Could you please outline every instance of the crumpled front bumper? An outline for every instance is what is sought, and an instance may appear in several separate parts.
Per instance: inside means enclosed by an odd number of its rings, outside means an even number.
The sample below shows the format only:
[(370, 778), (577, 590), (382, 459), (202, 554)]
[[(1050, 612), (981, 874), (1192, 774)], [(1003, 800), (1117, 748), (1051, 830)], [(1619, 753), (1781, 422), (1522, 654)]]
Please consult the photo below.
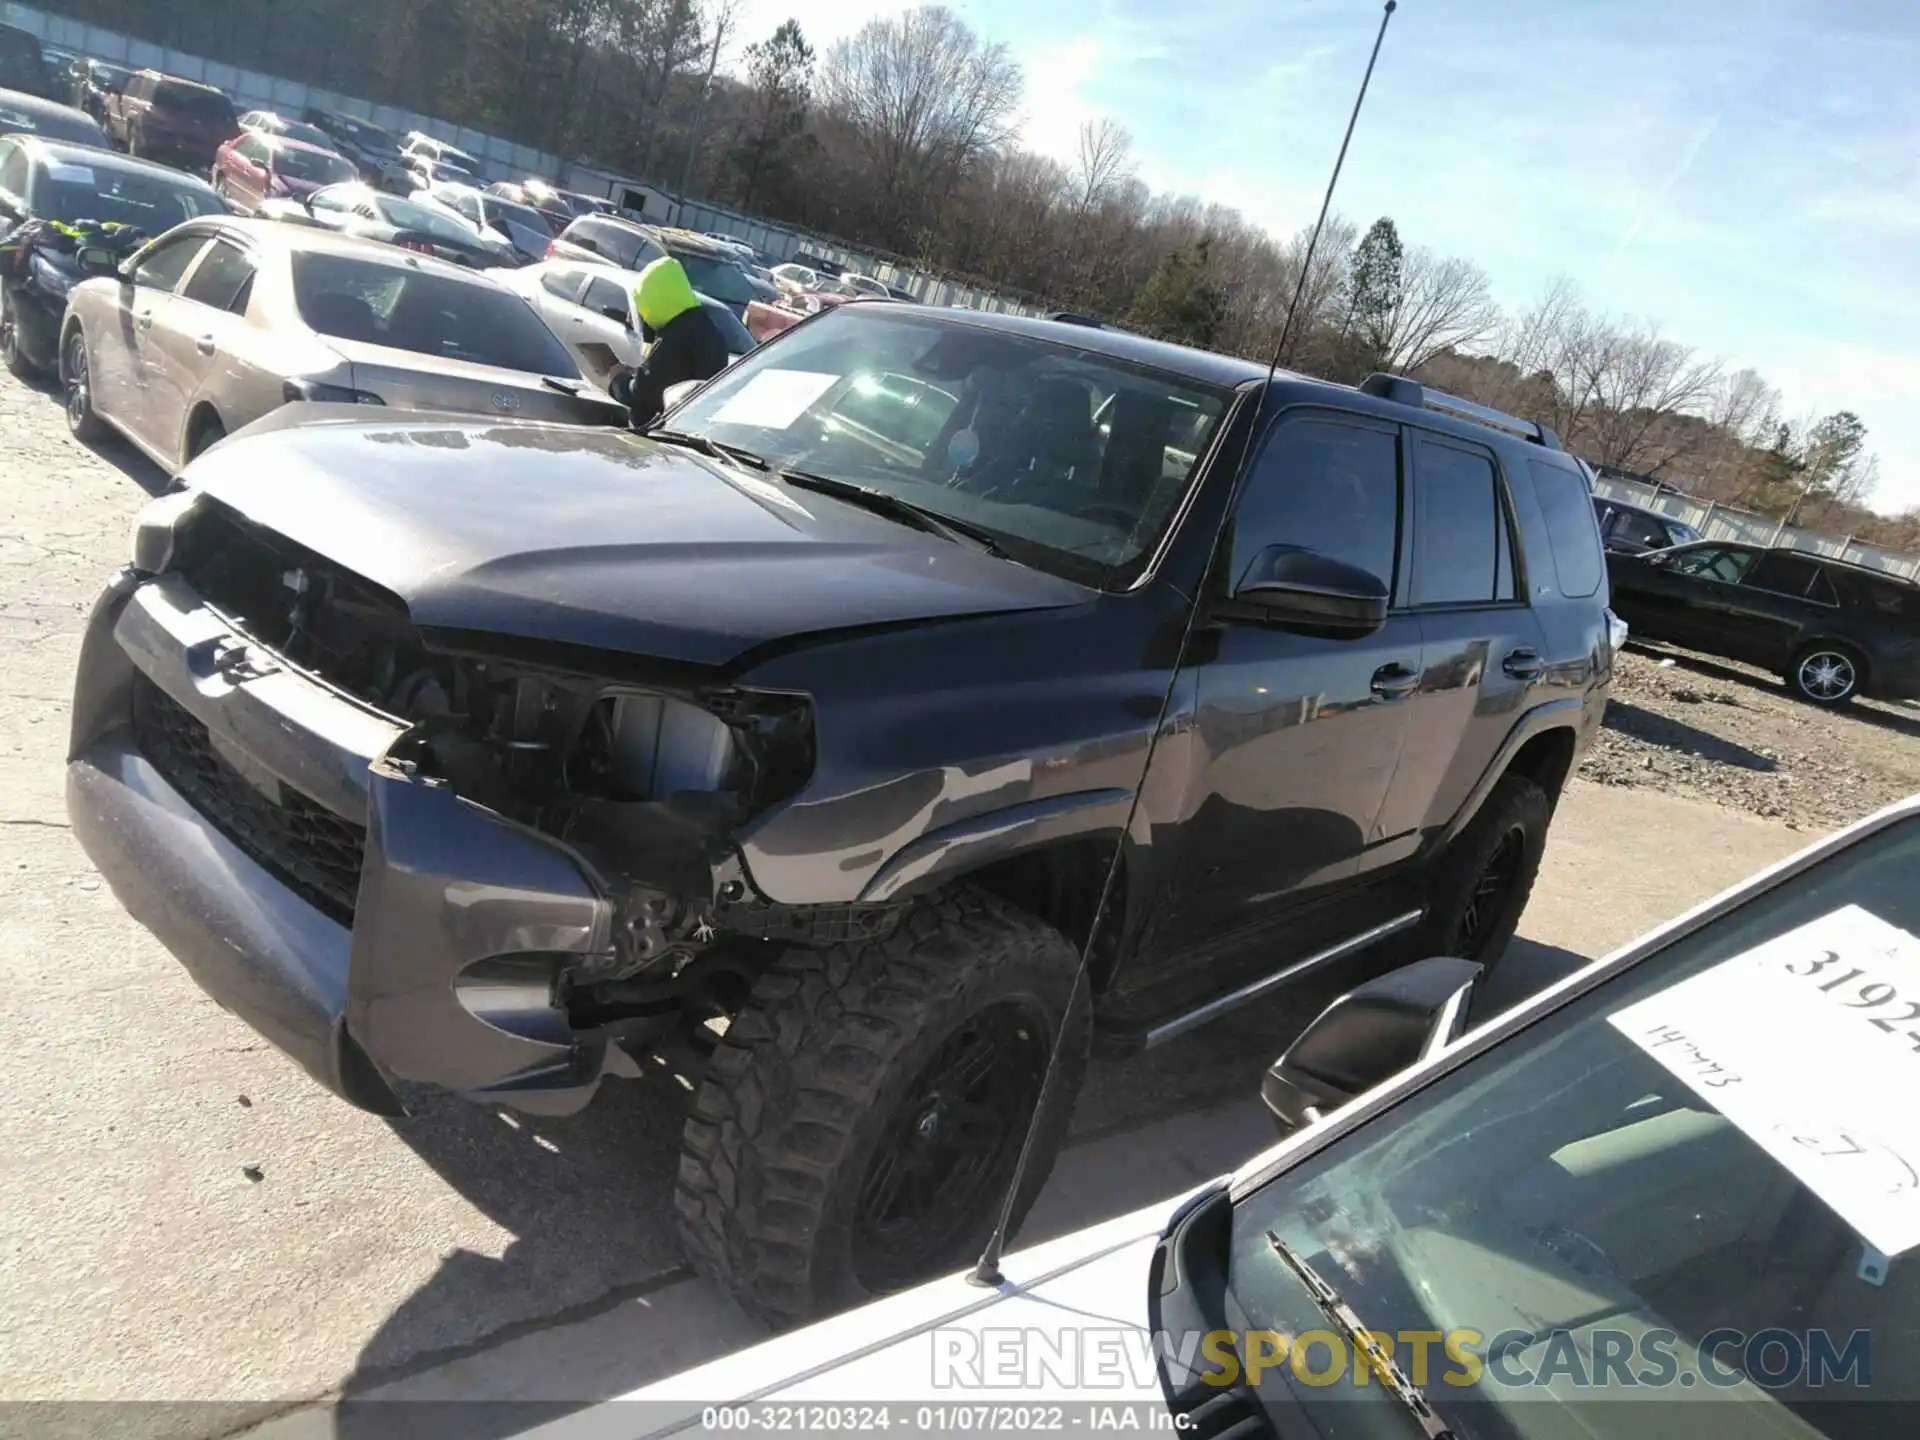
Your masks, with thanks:
[[(144, 578), (125, 573), (94, 607), (77, 678), (66, 798), (75, 834), (128, 911), (159, 938), (207, 992), (346, 1100), (379, 1113), (400, 1113), (394, 1080), (425, 1083), (541, 1113), (570, 1113), (592, 1098), (608, 1057), (604, 1037), (574, 1031), (554, 1002), (554, 980), (564, 966), (611, 950), (612, 907), (578, 859), (557, 842), (457, 798), (446, 786), (412, 776), (385, 758), (401, 728), (249, 645), (177, 577)], [(155, 759), (135, 722), (135, 688), (149, 683), (205, 728), (220, 782), (283, 797), (285, 786), (366, 832), (351, 929), (307, 899), (259, 833), (215, 823)]]

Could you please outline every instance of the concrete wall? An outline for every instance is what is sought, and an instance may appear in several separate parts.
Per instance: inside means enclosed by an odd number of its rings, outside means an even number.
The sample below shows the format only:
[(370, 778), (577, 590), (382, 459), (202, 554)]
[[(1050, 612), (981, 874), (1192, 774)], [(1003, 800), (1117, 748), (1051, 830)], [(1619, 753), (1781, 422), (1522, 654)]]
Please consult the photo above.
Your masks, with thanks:
[(1776, 520), (1729, 507), (1700, 501), (1638, 481), (1602, 476), (1595, 481), (1594, 494), (1655, 510), (1696, 528), (1704, 537), (1759, 545), (1788, 547), (1858, 564), (1911, 579), (1920, 579), (1920, 558), (1808, 530), (1781, 526)]

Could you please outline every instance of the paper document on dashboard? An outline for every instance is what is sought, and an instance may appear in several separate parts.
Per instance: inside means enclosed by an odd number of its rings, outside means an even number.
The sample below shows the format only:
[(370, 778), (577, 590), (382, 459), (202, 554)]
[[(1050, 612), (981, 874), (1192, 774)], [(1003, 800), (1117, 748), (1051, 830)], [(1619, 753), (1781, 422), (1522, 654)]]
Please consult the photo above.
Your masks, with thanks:
[(1872, 1245), (1891, 1257), (1920, 1245), (1920, 1107), (1912, 1100), (1920, 1084), (1920, 940), (1856, 905), (1848, 905), (1609, 1015), (1609, 1023), (1683, 1082), (1802, 1182)]

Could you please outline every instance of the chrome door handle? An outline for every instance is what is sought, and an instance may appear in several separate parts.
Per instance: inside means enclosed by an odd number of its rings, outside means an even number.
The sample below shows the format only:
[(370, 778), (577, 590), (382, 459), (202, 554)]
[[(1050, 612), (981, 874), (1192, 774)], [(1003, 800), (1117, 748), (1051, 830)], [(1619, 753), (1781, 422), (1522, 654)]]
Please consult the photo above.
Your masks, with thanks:
[(1386, 700), (1397, 700), (1409, 695), (1418, 687), (1419, 675), (1414, 669), (1396, 662), (1382, 667), (1371, 676), (1370, 688), (1373, 695)]
[(216, 350), (216, 341), (212, 335), (199, 337), (194, 344), (198, 353), (204, 356), (212, 356)]
[(1546, 665), (1534, 650), (1522, 648), (1509, 653), (1502, 662), (1502, 669), (1507, 676), (1519, 680), (1529, 681), (1537, 679), (1543, 674)]

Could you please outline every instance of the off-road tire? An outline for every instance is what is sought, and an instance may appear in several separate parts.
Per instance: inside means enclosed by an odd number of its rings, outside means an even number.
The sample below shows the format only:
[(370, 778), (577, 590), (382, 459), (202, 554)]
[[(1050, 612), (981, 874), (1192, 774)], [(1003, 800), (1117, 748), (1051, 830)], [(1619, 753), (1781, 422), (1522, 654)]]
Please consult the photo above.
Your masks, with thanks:
[[(1859, 695), (1866, 678), (1866, 663), (1860, 654), (1847, 645), (1828, 642), (1815, 642), (1804, 647), (1795, 654), (1785, 676), (1788, 688), (1800, 699), (1823, 708), (1837, 708), (1847, 705)], [(1831, 676), (1824, 687), (1818, 677)], [(1837, 684), (1844, 686), (1838, 689), (1830, 688)]]
[[(966, 1021), (1008, 1001), (1032, 1005), (1047, 1018), (1041, 1053), (1071, 1012), (1014, 1214), (1016, 1227), (1053, 1165), (1084, 1073), (1090, 1031), (1088, 1003), (1075, 989), (1079, 956), (1058, 930), (984, 892), (960, 887), (917, 904), (888, 938), (815, 950), (792, 948), (758, 977), (747, 1002), (719, 1042), (685, 1128), (676, 1191), (680, 1234), (688, 1256), (749, 1310), (777, 1327), (792, 1325), (872, 1298), (855, 1269), (853, 1217), (879, 1141), (923, 1072)], [(973, 1224), (927, 1269), (928, 1277), (970, 1264), (991, 1230), (1005, 1191), (1001, 1180)]]
[[(1490, 970), (1508, 947), (1523, 913), (1539, 870), (1553, 807), (1545, 791), (1527, 776), (1508, 774), (1499, 781), (1468, 825), (1455, 837), (1437, 865), (1429, 889), (1428, 914), (1420, 930), (1424, 954), (1453, 955), (1480, 963)], [(1469, 938), (1463, 935), (1477, 890), (1502, 846), (1511, 839), (1518, 844), (1515, 863), (1495, 915), (1481, 918)]]

